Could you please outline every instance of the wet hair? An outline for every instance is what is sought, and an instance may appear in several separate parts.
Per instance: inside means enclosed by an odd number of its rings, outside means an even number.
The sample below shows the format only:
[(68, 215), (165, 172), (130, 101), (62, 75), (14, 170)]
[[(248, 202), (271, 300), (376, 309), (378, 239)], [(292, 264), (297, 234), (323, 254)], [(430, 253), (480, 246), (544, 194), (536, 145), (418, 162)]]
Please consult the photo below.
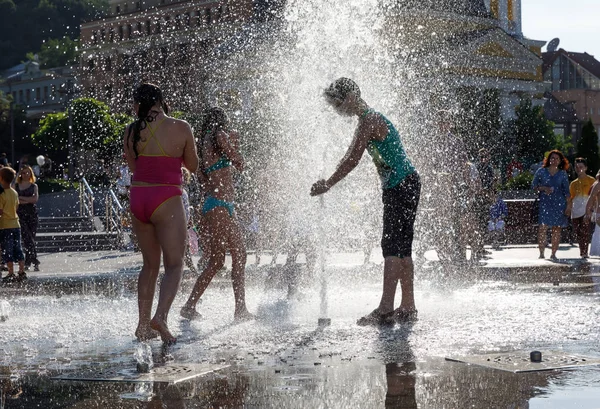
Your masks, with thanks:
[(140, 140), (140, 132), (145, 129), (148, 123), (153, 121), (156, 115), (151, 115), (151, 110), (157, 103), (160, 104), (165, 114), (169, 114), (169, 106), (165, 103), (162, 92), (158, 86), (148, 83), (143, 83), (134, 91), (133, 98), (135, 103), (139, 104), (136, 121), (130, 125), (129, 129), (128, 140), (133, 136), (133, 148), (136, 158), (138, 157), (137, 144)]
[(564, 170), (568, 170), (569, 168), (569, 163), (563, 153), (558, 150), (554, 150), (550, 151), (547, 156), (544, 160), (543, 163), (543, 167), (549, 167), (550, 165), (550, 157), (554, 154), (558, 155), (560, 159), (560, 164), (558, 165), (558, 169)]
[(18, 173), (16, 182), (19, 183), (23, 182), (22, 173), (24, 170), (28, 170), (30, 172), (30, 176), (28, 181), (31, 183), (35, 183), (36, 182), (36, 178), (32, 168), (31, 167), (27, 165), (23, 165)]
[(344, 101), (349, 94), (353, 94), (360, 98), (361, 96), (361, 92), (359, 87), (351, 78), (341, 77), (336, 80), (331, 84), (324, 91), (324, 95), (329, 98)]
[(9, 167), (4, 167), (0, 169), (0, 178), (5, 182), (9, 184), (10, 184), (14, 181), (16, 174), (15, 170)]
[(574, 162), (575, 164), (580, 163), (587, 167), (587, 159), (582, 157), (577, 157), (579, 158), (575, 158)]
[(206, 138), (210, 138), (211, 141), (214, 147), (217, 148), (216, 140), (216, 136), (219, 131), (226, 130), (229, 125), (229, 119), (224, 109), (215, 106), (204, 110), (202, 114), (201, 137), (200, 141), (202, 141)]

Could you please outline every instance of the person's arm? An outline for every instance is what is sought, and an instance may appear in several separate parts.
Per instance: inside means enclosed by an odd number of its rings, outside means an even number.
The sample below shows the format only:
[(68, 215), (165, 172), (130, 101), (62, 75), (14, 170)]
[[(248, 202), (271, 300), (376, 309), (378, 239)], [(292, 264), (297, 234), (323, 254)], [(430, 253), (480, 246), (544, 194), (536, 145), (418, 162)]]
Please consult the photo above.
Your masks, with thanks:
[(541, 172), (542, 172), (544, 168), (541, 168), (536, 171), (532, 183), (532, 189), (538, 193), (544, 192), (548, 194), (550, 188), (545, 186), (541, 186)]
[(136, 161), (135, 154), (133, 148), (133, 135), (129, 139), (128, 137), (130, 130), (133, 134), (133, 130), (131, 128), (134, 124), (130, 124), (125, 130), (123, 138), (123, 147), (127, 163), (131, 172), (135, 172), (136, 165)]
[(345, 177), (357, 166), (372, 137), (377, 138), (380, 134), (387, 135), (387, 125), (378, 117), (368, 122), (365, 121), (357, 130), (355, 134), (352, 142), (343, 158), (339, 164), (333, 175), (326, 180), (320, 180), (314, 184), (311, 189), (311, 196), (323, 194)]
[(570, 215), (572, 210), (573, 203), (573, 199), (575, 195), (575, 192), (574, 187), (575, 181), (573, 181), (569, 186), (569, 191), (570, 195), (567, 200), (567, 202), (566, 215)]
[(32, 196), (27, 197), (23, 196), (19, 196), (19, 203), (22, 204), (33, 204), (37, 203), (39, 198), (38, 193), (38, 188), (37, 184), (33, 184), (34, 188), (34, 192)]
[(572, 203), (570, 191), (570, 187), (567, 174), (564, 170), (561, 182), (561, 190), (567, 202), (567, 205), (565, 211), (565, 215), (570, 216), (570, 212), (571, 210), (569, 207), (569, 203)]
[(188, 123), (184, 121), (180, 121), (178, 124), (179, 129), (185, 137), (185, 144), (183, 154), (183, 159), (184, 165), (190, 172), (194, 173), (198, 170), (199, 160), (197, 152), (196, 144), (191, 127)]
[(600, 183), (596, 182), (592, 187), (586, 206), (585, 217), (586, 220), (589, 220), (593, 211), (598, 194), (600, 191)]
[(226, 133), (223, 131), (219, 131), (216, 138), (217, 144), (221, 150), (227, 157), (231, 161), (233, 166), (240, 172), (243, 172), (244, 163), (243, 159), (238, 149), (236, 149), (236, 141), (232, 140), (237, 137), (232, 138)]

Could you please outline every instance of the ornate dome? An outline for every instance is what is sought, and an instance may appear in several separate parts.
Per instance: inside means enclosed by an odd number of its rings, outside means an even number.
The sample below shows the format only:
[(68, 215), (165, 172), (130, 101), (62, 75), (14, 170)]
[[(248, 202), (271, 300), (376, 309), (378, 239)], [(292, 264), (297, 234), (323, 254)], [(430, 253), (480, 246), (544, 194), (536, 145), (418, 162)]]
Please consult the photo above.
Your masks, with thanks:
[(419, 10), (452, 13), (466, 16), (479, 17), (489, 17), (490, 15), (485, 5), (484, 0), (397, 0), (397, 3), (400, 8), (404, 10)]

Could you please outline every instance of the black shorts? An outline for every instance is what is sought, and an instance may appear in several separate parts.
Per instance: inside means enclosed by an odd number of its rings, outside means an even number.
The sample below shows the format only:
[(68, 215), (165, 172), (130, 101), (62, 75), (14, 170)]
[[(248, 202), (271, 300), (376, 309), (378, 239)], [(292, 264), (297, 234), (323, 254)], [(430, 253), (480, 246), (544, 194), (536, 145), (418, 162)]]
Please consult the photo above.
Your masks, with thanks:
[(389, 189), (383, 189), (382, 199), (383, 203), (383, 233), (381, 243), (383, 257), (393, 256), (401, 258), (412, 256), (412, 245), (414, 233), (414, 226), (420, 195), (421, 186), (419, 174), (415, 172), (404, 179), (401, 183), (394, 187)]

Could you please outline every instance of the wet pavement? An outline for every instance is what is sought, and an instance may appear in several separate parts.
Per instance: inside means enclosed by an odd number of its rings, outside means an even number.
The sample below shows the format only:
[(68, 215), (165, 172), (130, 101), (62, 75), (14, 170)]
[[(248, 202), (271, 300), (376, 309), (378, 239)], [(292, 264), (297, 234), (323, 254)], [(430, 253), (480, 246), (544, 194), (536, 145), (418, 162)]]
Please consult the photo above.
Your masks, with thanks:
[[(249, 256), (247, 300), (257, 320), (238, 324), (233, 322), (233, 297), (227, 273), (222, 273), (207, 291), (198, 309), (204, 319), (191, 322), (180, 319), (178, 312), (192, 286), (194, 277), (186, 272), (180, 296), (176, 298), (169, 323), (179, 342), (165, 350), (159, 341), (150, 342), (156, 366), (191, 363), (228, 366), (221, 370), (178, 384), (57, 381), (51, 377), (112, 369), (131, 372), (135, 367), (134, 353), (140, 345), (132, 339), (137, 317), (135, 287), (141, 256), (132, 253), (114, 252), (42, 254), (42, 272), (31, 272), (27, 284), (0, 287), (0, 297), (11, 309), (0, 326), (0, 382), (2, 386), (2, 404), (7, 408), (462, 408), (600, 408), (600, 366), (517, 374), (444, 360), (450, 356), (550, 349), (600, 358), (600, 297), (596, 280), (600, 259), (577, 260), (577, 247), (561, 246), (558, 263), (539, 259), (534, 245), (491, 250), (490, 258), (479, 263), (440, 263), (430, 251), (417, 263), (416, 300), (420, 318), (416, 323), (382, 327), (358, 327), (355, 320), (377, 306), (381, 289), (381, 260), (374, 258), (365, 266), (359, 252), (329, 254), (325, 270), (327, 292), (323, 294), (319, 269), (310, 277), (303, 264), (284, 267), (285, 256), (279, 257), (273, 267), (267, 254), (256, 267), (253, 254)], [(302, 277), (298, 293), (289, 298), (286, 278), (292, 269)], [(331, 318), (331, 326), (319, 327), (318, 318)]]

